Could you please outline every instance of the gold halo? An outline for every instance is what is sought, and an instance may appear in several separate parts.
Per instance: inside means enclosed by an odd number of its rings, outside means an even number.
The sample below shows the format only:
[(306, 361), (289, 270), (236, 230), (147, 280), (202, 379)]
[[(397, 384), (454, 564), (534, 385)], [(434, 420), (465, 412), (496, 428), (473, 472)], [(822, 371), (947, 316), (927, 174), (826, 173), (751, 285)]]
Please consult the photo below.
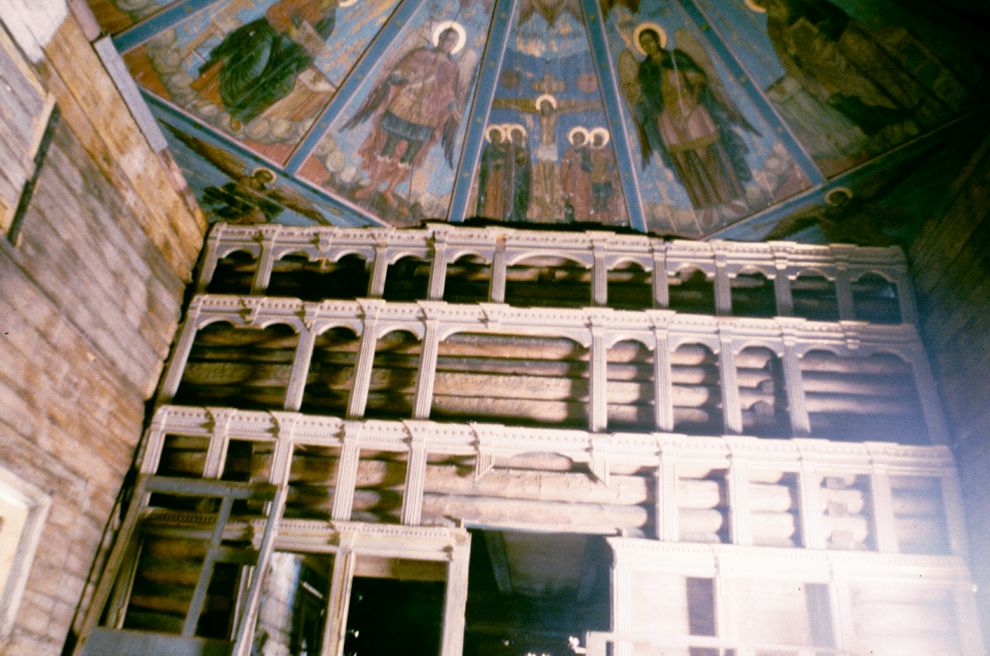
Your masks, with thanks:
[(456, 54), (464, 47), (466, 40), (466, 34), (463, 26), (455, 21), (448, 20), (440, 23), (435, 26), (432, 33), (431, 42), (435, 48), (439, 45), (439, 39), (441, 34), (448, 29), (452, 29), (458, 34), (458, 39), (450, 54)]
[(648, 30), (655, 31), (659, 36), (660, 45), (661, 49), (665, 48), (667, 43), (667, 33), (660, 25), (654, 22), (646, 22), (637, 26), (634, 32), (633, 39), (633, 43), (634, 47), (638, 53), (644, 56), (647, 54), (640, 43), (640, 37), (643, 32)]
[(596, 127), (590, 131), (589, 136), (589, 142), (591, 142), (593, 147), (594, 147), (593, 143), (595, 135), (600, 134), (604, 135), (604, 140), (602, 144), (597, 147), (602, 148), (607, 146), (610, 141), (610, 133), (606, 128), (602, 127)]
[(505, 137), (505, 130), (503, 125), (495, 124), (490, 124), (486, 129), (484, 133), (484, 137), (487, 143), (492, 143), (491, 134), (492, 131), (496, 131), (502, 134), (503, 140)]
[(512, 137), (512, 133), (517, 130), (521, 131), (524, 139), (527, 138), (528, 134), (526, 128), (522, 124), (517, 123), (505, 124), (504, 129), (506, 135), (511, 143)]
[(568, 132), (567, 137), (568, 141), (574, 146), (574, 137), (579, 133), (583, 134), (585, 138), (585, 144), (590, 143), (590, 133), (586, 128), (579, 126), (573, 128)]
[(346, 8), (355, 5), (359, 0), (340, 0), (338, 3), (338, 8)]
[(766, 13), (766, 8), (760, 6), (755, 3), (754, 0), (744, 0), (744, 4), (747, 8), (756, 13)]
[(535, 103), (535, 107), (539, 112), (541, 104), (545, 101), (550, 103), (552, 107), (556, 110), (558, 106), (557, 100), (554, 96), (545, 93), (537, 97)]
[(837, 206), (838, 202), (832, 200), (835, 194), (840, 193), (844, 194), (846, 196), (846, 200), (851, 200), (855, 194), (847, 187), (843, 186), (837, 186), (825, 192), (825, 203), (831, 206)]
[(276, 173), (272, 169), (265, 167), (257, 167), (251, 171), (251, 178), (255, 177), (258, 173), (263, 172), (268, 173), (271, 178), (271, 184), (278, 180)]

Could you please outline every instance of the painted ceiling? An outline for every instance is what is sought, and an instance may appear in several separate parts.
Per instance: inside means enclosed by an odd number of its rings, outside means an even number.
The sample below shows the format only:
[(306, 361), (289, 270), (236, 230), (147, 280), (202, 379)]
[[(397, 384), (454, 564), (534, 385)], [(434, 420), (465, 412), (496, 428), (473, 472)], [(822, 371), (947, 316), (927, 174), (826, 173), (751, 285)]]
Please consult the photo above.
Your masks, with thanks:
[(89, 0), (138, 83), (192, 188), (211, 221), (412, 226), (428, 220), (545, 224), (597, 224), (678, 237), (783, 238), (880, 243), (896, 242), (919, 221), (912, 198), (948, 181), (942, 161), (959, 161), (972, 144), (970, 123), (986, 126), (983, 55), (937, 22), (923, 21), (891, 0), (228, 0)]

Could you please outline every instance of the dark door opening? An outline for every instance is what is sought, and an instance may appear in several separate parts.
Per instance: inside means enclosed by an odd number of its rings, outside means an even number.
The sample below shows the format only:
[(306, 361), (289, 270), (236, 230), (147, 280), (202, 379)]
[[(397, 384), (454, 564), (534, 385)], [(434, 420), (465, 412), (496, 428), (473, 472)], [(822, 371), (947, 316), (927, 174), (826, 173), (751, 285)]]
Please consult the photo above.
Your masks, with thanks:
[(602, 536), (571, 534), (550, 534), (484, 530), (472, 530), (472, 539), (464, 651), (465, 655), (490, 656), (563, 656), (575, 653), (569, 647), (569, 638), (576, 637), (583, 643), (586, 631), (608, 631), (610, 623), (610, 573), (609, 551)]

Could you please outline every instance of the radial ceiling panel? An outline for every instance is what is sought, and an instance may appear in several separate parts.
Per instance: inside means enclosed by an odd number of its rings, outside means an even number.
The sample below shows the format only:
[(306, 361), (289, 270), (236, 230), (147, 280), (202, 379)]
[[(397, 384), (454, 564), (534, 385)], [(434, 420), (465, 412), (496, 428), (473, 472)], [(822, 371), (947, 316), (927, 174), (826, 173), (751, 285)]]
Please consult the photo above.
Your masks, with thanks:
[(246, 3), (241, 0), (221, 0), (158, 33), (123, 55), (137, 83), (189, 115), (239, 141), (244, 147), (278, 164), (284, 164), (393, 10), (398, 0), (330, 2), (310, 2), (279, 0)]
[[(684, 237), (781, 235), (774, 225), (788, 216), (825, 206), (832, 189), (855, 197), (878, 186), (869, 181), (926, 154), (964, 117), (985, 107), (982, 62), (938, 25), (922, 24), (895, 0), (177, 0), (89, 0), (101, 25), (111, 34), (160, 121), (181, 167), (211, 220), (409, 226), (426, 219), (460, 221), (478, 216), (502, 222), (556, 223), (591, 222)], [(600, 139), (588, 148), (586, 134)]]
[(492, 19), (492, 3), (481, 0), (427, 0), (420, 7), (377, 58), (377, 65), (363, 77), (301, 168), (300, 176), (363, 212), (395, 225), (414, 225), (427, 218), (445, 218), (448, 212), (456, 167), (463, 142), (482, 55)]
[(466, 213), (487, 219), (513, 222), (558, 223), (585, 222), (622, 226), (629, 226), (625, 197), (602, 96), (601, 83), (592, 53), (584, 16), (577, 0), (538, 3), (533, 0), (522, 3), (510, 35), (484, 131), (484, 143)]

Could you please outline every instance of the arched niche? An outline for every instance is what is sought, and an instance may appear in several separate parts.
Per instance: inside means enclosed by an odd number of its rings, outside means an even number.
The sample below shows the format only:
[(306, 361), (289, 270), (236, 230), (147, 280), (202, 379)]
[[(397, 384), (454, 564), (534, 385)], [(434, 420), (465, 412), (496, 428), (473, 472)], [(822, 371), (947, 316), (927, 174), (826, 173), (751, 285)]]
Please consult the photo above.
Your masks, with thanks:
[(443, 296), (443, 300), (452, 303), (473, 303), (486, 302), (489, 297), (489, 290), (491, 279), (491, 264), (477, 253), (464, 253), (447, 265)]
[(671, 354), (672, 400), (675, 431), (693, 434), (717, 435), (724, 433), (724, 424), (718, 355), (705, 345), (697, 343), (685, 343), (678, 346)]
[(359, 336), (349, 327), (332, 327), (322, 332), (316, 337), (303, 396), (301, 412), (325, 415), (346, 416), (359, 349)]
[(198, 329), (177, 390), (172, 403), (187, 405), (236, 407), (246, 409), (283, 409), (298, 342), (298, 335), (293, 328), (285, 324), (273, 324), (266, 327), (234, 326), (225, 321), (215, 321)]
[(608, 431), (639, 431), (652, 432), (656, 427), (655, 406), (654, 352), (638, 340), (622, 340), (613, 345), (607, 350), (606, 371), (606, 387)]
[(839, 320), (839, 314), (835, 283), (820, 272), (815, 270), (806, 270), (799, 273), (797, 277), (791, 282), (791, 288), (793, 303), (793, 311), (795, 316), (818, 321), (835, 321)]
[(463, 332), (450, 335), (439, 344), (431, 413), (431, 419), (458, 421), (487, 421), (520, 425), (586, 428), (588, 418), (589, 370), (589, 349), (566, 337)]
[(296, 297), (308, 301), (317, 301), (325, 299), (352, 299), (367, 296), (369, 273), (368, 263), (362, 255), (354, 253), (342, 255), (336, 262), (323, 259), (311, 262), (305, 254), (293, 253), (284, 256), (274, 263), (267, 295)]
[(408, 302), (427, 299), (431, 263), (414, 255), (404, 255), (389, 265), (386, 274), (384, 288), (382, 296), (386, 301)]
[(715, 313), (715, 304), (714, 281), (706, 275), (704, 271), (691, 267), (683, 267), (668, 276), (669, 300), (669, 308), (679, 312), (710, 315)]
[(377, 339), (364, 417), (390, 419), (412, 417), (415, 398), (422, 343), (418, 336), (407, 330), (395, 329), (381, 335)]
[(507, 267), (506, 274), (505, 303), (518, 306), (551, 307), (586, 307), (591, 305), (591, 270), (582, 263), (572, 259), (551, 255), (533, 255), (526, 256)]
[(838, 440), (869, 440), (917, 444), (928, 443), (928, 432), (911, 366), (897, 355), (885, 353), (842, 355), (823, 349), (814, 349), (804, 354), (800, 361), (801, 372), (812, 436)]
[(768, 278), (765, 273), (755, 270), (745, 270), (740, 272), (730, 280), (730, 286), (732, 302), (732, 314), (736, 316), (759, 317), (771, 317), (776, 315), (776, 299), (774, 289), (774, 281)]
[(791, 429), (782, 364), (777, 354), (767, 346), (751, 345), (744, 348), (737, 353), (735, 359), (736, 371), (742, 415), (742, 429), (744, 434), (768, 437), (781, 437), (789, 434)]
[(631, 261), (624, 261), (607, 271), (607, 292), (608, 306), (621, 309), (648, 309), (653, 307), (653, 297), (652, 274), (639, 263)]
[(207, 293), (216, 294), (232, 294), (245, 295), (251, 293), (252, 284), (258, 263), (253, 255), (243, 250), (236, 250), (226, 254), (218, 260), (213, 274), (206, 288)]
[(877, 272), (868, 272), (852, 281), (851, 286), (855, 317), (859, 320), (880, 323), (896, 324), (902, 321), (897, 288), (896, 284)]

